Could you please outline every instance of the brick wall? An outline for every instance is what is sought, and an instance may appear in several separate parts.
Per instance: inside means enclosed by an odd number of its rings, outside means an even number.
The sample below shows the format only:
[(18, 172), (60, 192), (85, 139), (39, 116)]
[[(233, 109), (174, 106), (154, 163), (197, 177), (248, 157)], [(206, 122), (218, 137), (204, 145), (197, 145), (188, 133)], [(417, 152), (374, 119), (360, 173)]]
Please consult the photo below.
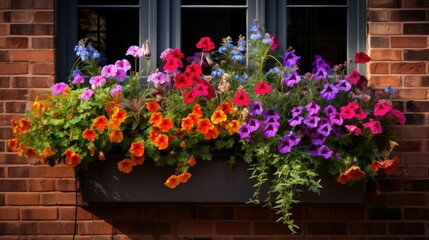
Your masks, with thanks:
[[(402, 137), (401, 156), (404, 166), (408, 166), (409, 178), (404, 184), (397, 178), (380, 178), (383, 194), (377, 197), (373, 187), (368, 186), (363, 205), (300, 205), (294, 209), (294, 216), (301, 228), (297, 235), (291, 236), (285, 225), (275, 223), (275, 214), (264, 208), (248, 205), (168, 205), (88, 206), (81, 204), (78, 210), (78, 239), (97, 240), (118, 239), (206, 239), (229, 240), (257, 239), (264, 240), (297, 239), (332, 240), (425, 240), (429, 234), (429, 124), (428, 120), (429, 106), (429, 21), (429, 0), (368, 0), (368, 51), (373, 59), (368, 68), (370, 81), (380, 87), (393, 86), (396, 90), (394, 98), (407, 114), (408, 126), (396, 130)], [(72, 169), (64, 166), (53, 168), (32, 166), (30, 162), (6, 151), (6, 140), (11, 137), (10, 119), (19, 117), (31, 99), (51, 85), (54, 81), (54, 0), (0, 0), (0, 240), (61, 239), (71, 239), (73, 231), (74, 207), (74, 175)]]

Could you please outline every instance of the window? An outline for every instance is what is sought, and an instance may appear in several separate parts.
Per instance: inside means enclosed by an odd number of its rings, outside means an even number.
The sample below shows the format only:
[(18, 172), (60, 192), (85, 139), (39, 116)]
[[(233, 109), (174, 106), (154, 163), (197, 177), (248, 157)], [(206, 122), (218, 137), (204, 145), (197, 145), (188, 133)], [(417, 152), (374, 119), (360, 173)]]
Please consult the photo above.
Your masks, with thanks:
[[(150, 40), (152, 53), (151, 64), (152, 69), (162, 64), (158, 56), (166, 47), (179, 48), (188, 56), (193, 55), (197, 50), (195, 45), (201, 36), (210, 36), (216, 45), (220, 45), (221, 38), (231, 36), (235, 41), (240, 34), (246, 35), (249, 27), (255, 18), (265, 22), (267, 30), (272, 34), (277, 36), (283, 49), (286, 50), (286, 46), (293, 46), (302, 57), (302, 69), (306, 70), (310, 69), (311, 61), (315, 54), (321, 54), (326, 60), (336, 63), (352, 56), (355, 52), (364, 50), (365, 28), (365, 0), (326, 0), (322, 1), (314, 0), (56, 0), (57, 11), (56, 46), (57, 82), (66, 79), (67, 73), (72, 66), (76, 58), (73, 48), (79, 39), (87, 36), (106, 57), (106, 62), (111, 62), (125, 57), (125, 52), (130, 45), (141, 45), (146, 39)], [(145, 69), (145, 61), (141, 61), (139, 65), (140, 69)]]

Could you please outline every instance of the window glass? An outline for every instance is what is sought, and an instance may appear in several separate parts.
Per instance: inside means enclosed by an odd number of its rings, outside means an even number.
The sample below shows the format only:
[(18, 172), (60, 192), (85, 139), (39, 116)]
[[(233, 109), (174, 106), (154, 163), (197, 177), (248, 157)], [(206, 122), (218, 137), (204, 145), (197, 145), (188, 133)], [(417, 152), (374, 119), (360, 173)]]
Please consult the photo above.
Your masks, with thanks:
[(315, 55), (320, 55), (331, 65), (341, 63), (346, 60), (347, 54), (347, 8), (287, 8), (287, 44), (296, 50), (296, 54), (301, 56), (301, 74), (312, 71), (311, 65)]
[(182, 5), (246, 5), (246, 0), (182, 0)]
[(287, 3), (289, 5), (347, 5), (347, 0), (322, 0), (324, 1), (318, 0), (288, 0)]
[(139, 0), (78, 0), (78, 4), (81, 5), (101, 5), (99, 4), (106, 5), (139, 5)]
[(220, 46), (222, 38), (229, 36), (235, 41), (237, 41), (240, 34), (242, 35), (246, 35), (246, 16), (247, 8), (182, 8), (181, 13), (182, 18), (181, 25), (181, 48), (186, 57), (201, 51), (195, 47), (196, 43), (203, 37), (209, 36), (215, 44), (216, 49)]
[(113, 63), (117, 60), (125, 58), (125, 54), (129, 46), (139, 44), (139, 13), (138, 9), (112, 9), (106, 8), (102, 9), (90, 8), (80, 8), (78, 11), (78, 39), (88, 37), (90, 42), (92, 42), (94, 47), (105, 57), (107, 61), (106, 63)]

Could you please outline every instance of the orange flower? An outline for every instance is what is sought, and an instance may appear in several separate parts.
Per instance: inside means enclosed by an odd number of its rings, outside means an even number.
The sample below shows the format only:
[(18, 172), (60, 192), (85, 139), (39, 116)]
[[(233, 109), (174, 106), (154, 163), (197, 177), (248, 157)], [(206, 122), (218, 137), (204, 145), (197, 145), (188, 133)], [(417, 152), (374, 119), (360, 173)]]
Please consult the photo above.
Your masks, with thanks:
[(106, 117), (103, 115), (98, 117), (93, 121), (93, 122), (92, 126), (96, 128), (99, 132), (102, 132), (106, 126), (108, 121)]
[(345, 172), (340, 175), (337, 181), (341, 183), (342, 184), (344, 184), (351, 180), (358, 180), (364, 178), (366, 174), (364, 173), (366, 172), (361, 171), (359, 167), (353, 165)]
[(69, 158), (76, 154), (72, 149), (67, 149), (64, 153), (67, 159), (68, 158)]
[(63, 95), (68, 96), (71, 90), (71, 88), (70, 87), (66, 87), (66, 89), (65, 87), (62, 93)]
[(153, 101), (149, 101), (146, 103), (146, 107), (149, 112), (153, 113), (157, 111), (160, 107), (160, 106), (157, 102), (152, 100)]
[(181, 183), (185, 183), (191, 178), (191, 174), (187, 172), (184, 172), (178, 176), (180, 180)]
[(233, 120), (229, 122), (225, 127), (225, 128), (228, 132), (231, 135), (237, 132), (238, 132), (239, 129), (241, 125), (241, 122), (238, 120)]
[(195, 113), (198, 117), (201, 117), (203, 114), (201, 108), (202, 107), (198, 104), (195, 104), (193, 108), (193, 112), (191, 113)]
[(124, 173), (128, 173), (132, 171), (133, 168), (132, 163), (130, 159), (127, 158), (119, 162), (118, 163), (118, 170)]
[(27, 148), (25, 152), (26, 155), (28, 159), (32, 159), (36, 157), (37, 155), (37, 153), (34, 148)]
[(187, 162), (188, 165), (192, 166), (196, 164), (196, 161), (193, 155), (192, 154)]
[(106, 112), (110, 115), (114, 114), (118, 109), (119, 111), (120, 105), (113, 101), (110, 101), (110, 102), (106, 104), (105, 108)]
[(175, 175), (171, 175), (166, 181), (164, 184), (168, 187), (172, 189), (173, 189), (179, 185), (180, 183), (180, 179), (179, 177)]
[(14, 139), (9, 139), (7, 143), (8, 148), (12, 151), (15, 152), (17, 151), (18, 142), (17, 138), (12, 138)]
[(157, 137), (158, 137), (159, 133), (160, 132), (156, 129), (152, 128), (151, 132), (150, 133), (149, 139), (153, 142), (155, 142)]
[(194, 113), (191, 113), (186, 116), (192, 119), (194, 124), (197, 124), (199, 120), (199, 118), (198, 114)]
[(23, 156), (23, 152), (24, 154), (27, 150), (27, 148), (23, 142), (21, 142), (18, 147), (17, 152), (18, 156), (21, 157)]
[(143, 156), (145, 148), (144, 143), (140, 141), (136, 142), (133, 142), (129, 150), (129, 152), (133, 154), (137, 157), (139, 157)]
[(216, 111), (212, 114), (211, 119), (212, 123), (217, 124), (221, 123), (225, 121), (226, 121), (227, 117), (225, 113), (224, 114), (223, 110), (218, 110)]
[(42, 158), (46, 158), (55, 154), (51, 149), (52, 148), (48, 145), (47, 145), (42, 152), (41, 154), (40, 152), (40, 157)]
[(131, 162), (133, 166), (141, 165), (143, 164), (145, 159), (144, 156), (139, 157), (135, 156), (132, 156), (131, 158)]
[(168, 136), (164, 134), (161, 134), (157, 136), (155, 141), (155, 145), (161, 150), (167, 148), (169, 144), (169, 138)]
[(191, 130), (193, 130), (194, 122), (192, 118), (188, 117), (181, 119), (181, 125), (183, 130), (193, 131)]
[(110, 119), (107, 124), (108, 129), (113, 130), (119, 130), (120, 128), (121, 123), (117, 120), (113, 119)]
[(161, 113), (159, 112), (154, 112), (156, 113), (152, 113), (151, 118), (150, 116), (149, 122), (153, 124), (153, 125), (157, 125), (158, 122), (163, 118)]
[(66, 163), (72, 166), (72, 167), (76, 167), (76, 165), (80, 164), (81, 160), (81, 156), (80, 155), (75, 153), (71, 156), (66, 158)]
[(126, 110), (116, 110), (112, 116), (112, 119), (117, 121), (121, 123), (125, 121), (126, 117)]
[(370, 167), (371, 170), (378, 171), (379, 169), (383, 169), (383, 171), (387, 174), (394, 174), (397, 172), (399, 165), (399, 160), (397, 156), (396, 155), (393, 159), (389, 159), (382, 161), (375, 161)]
[(161, 121), (160, 119), (156, 125), (160, 130), (162, 132), (168, 132), (174, 125), (171, 119), (169, 118), (162, 118)]
[(206, 118), (206, 119), (199, 120), (198, 123), (198, 128), (197, 126), (198, 131), (202, 132), (200, 133), (206, 134), (210, 129), (214, 128), (214, 126), (210, 121), (210, 120)]
[(109, 141), (114, 143), (118, 143), (122, 142), (123, 138), (123, 134), (122, 131), (118, 130), (116, 130), (112, 131), (109, 135)]
[(13, 133), (15, 136), (19, 136), (21, 134), (21, 130), (19, 126), (19, 124), (17, 120), (12, 119), (10, 122), (11, 123), (11, 127), (13, 131)]
[(19, 123), (20, 129), (22, 133), (26, 133), (31, 127), (31, 122), (25, 118), (21, 118), (19, 121)]
[(82, 136), (83, 138), (89, 140), (87, 141), (93, 142), (95, 140), (96, 136), (96, 134), (94, 130), (92, 129), (90, 129), (86, 128), (82, 134)]
[(232, 107), (230, 101), (226, 101), (222, 103), (218, 106), (217, 110), (221, 110), (226, 114), (227, 114), (231, 111)]
[(212, 139), (216, 139), (218, 137), (219, 133), (220, 132), (216, 129), (218, 128), (213, 128), (209, 130), (208, 131), (208, 132), (204, 134), (206, 140)]

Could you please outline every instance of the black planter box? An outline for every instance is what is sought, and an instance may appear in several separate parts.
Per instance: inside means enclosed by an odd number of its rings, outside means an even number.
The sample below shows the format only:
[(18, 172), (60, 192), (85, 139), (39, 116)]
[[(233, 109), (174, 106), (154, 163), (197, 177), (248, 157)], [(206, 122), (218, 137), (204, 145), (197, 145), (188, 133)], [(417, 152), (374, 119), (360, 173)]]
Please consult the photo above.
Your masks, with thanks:
[[(88, 170), (80, 177), (83, 201), (89, 203), (245, 203), (252, 197), (254, 180), (249, 179), (250, 173), (247, 169), (246, 163), (239, 161), (231, 168), (223, 159), (215, 159), (211, 161), (200, 161), (189, 171), (192, 175), (188, 182), (173, 189), (166, 187), (163, 182), (175, 172), (173, 167), (156, 167), (152, 161), (147, 160), (140, 166), (134, 167), (133, 171), (127, 174), (117, 171), (117, 162), (113, 160), (99, 161), (92, 163)], [(357, 184), (351, 187), (339, 184), (332, 176), (322, 176), (322, 188), (320, 196), (304, 190), (299, 198), (302, 203), (335, 203), (358, 204), (363, 202), (363, 184)]]

